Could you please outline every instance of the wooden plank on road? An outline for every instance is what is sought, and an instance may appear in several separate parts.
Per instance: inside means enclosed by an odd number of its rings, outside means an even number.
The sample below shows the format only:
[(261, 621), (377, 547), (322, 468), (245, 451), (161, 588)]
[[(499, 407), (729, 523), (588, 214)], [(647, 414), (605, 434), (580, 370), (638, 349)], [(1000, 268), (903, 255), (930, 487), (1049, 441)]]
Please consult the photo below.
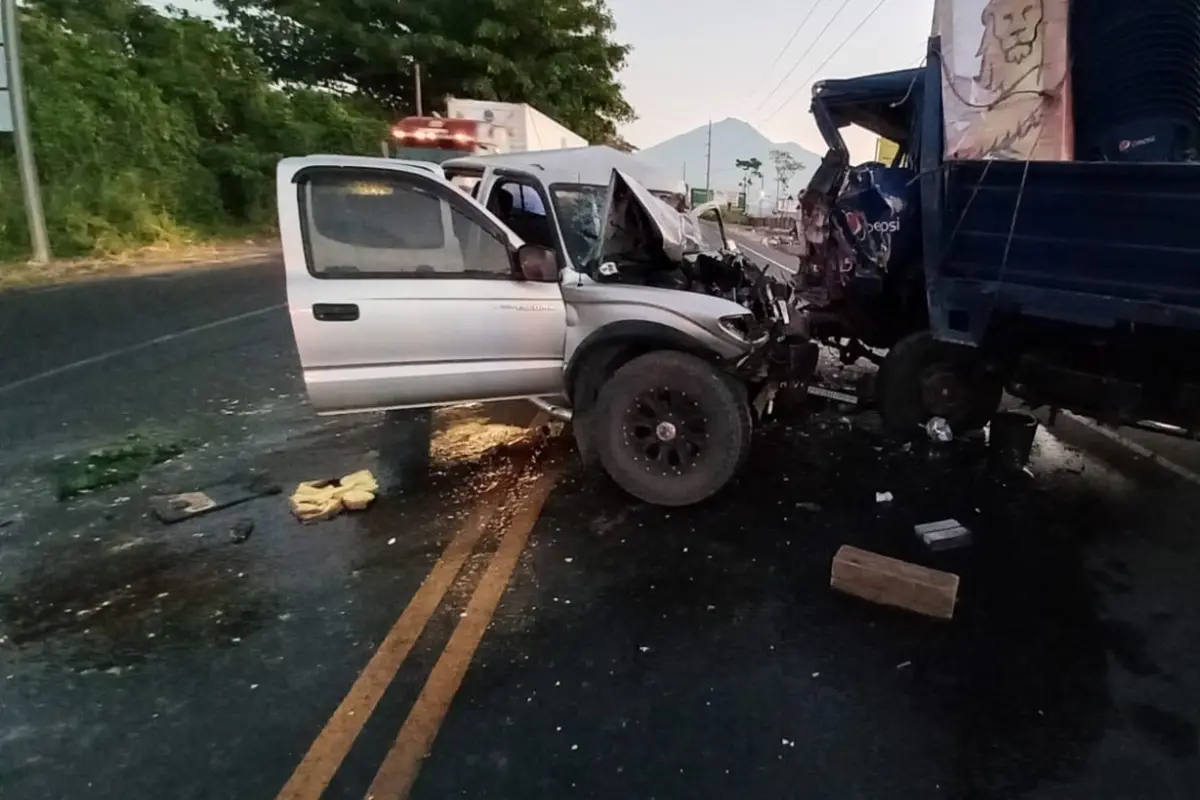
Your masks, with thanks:
[(949, 619), (953, 617), (959, 583), (957, 575), (920, 566), (844, 544), (833, 558), (831, 574), (831, 588), (873, 602), (905, 609), (936, 618)]

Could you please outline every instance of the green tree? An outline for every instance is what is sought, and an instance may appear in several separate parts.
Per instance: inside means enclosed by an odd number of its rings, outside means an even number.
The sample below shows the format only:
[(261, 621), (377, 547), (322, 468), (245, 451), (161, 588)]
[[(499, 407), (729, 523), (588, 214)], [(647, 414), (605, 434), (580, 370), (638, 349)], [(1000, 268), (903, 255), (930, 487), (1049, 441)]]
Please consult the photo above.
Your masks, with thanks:
[(530, 103), (592, 141), (600, 142), (615, 134), (617, 124), (634, 118), (617, 79), (630, 48), (613, 41), (614, 21), (603, 0), (289, 0), (216, 0), (230, 21), (261, 58), (275, 79), (291, 84), (358, 93), (397, 113), (414, 113), (415, 63), (420, 65), (425, 109), (439, 109), (447, 96)]
[(745, 193), (748, 202), (750, 188), (755, 177), (761, 181), (763, 179), (762, 168), (762, 161), (756, 158), (749, 159), (735, 159), (735, 167), (744, 173), (740, 183), (740, 190)]
[[(257, 55), (231, 31), (187, 14), (163, 14), (134, 0), (32, 0), (21, 9), (22, 39), (32, 130), (51, 242), (56, 255), (110, 252), (141, 244), (220, 233), (233, 227), (260, 226), (274, 219), (274, 168), (280, 157), (316, 151), (374, 153), (386, 128), (379, 114), (327, 92), (277, 88)], [(26, 252), (27, 243), (21, 203), (0, 203), (0, 254), (6, 257)], [(0, 146), (0, 195), (19, 198), (12, 151)]]
[(776, 149), (769, 152), (769, 156), (775, 169), (777, 188), (779, 197), (787, 197), (790, 183), (795, 173), (805, 168), (791, 154), (783, 150)]

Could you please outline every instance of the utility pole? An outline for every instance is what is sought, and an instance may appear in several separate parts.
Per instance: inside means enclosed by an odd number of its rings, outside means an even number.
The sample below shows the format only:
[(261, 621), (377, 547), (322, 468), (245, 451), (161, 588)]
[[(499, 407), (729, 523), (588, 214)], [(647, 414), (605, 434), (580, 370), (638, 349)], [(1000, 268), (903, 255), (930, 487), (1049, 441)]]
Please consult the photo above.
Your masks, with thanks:
[(20, 177), (34, 264), (49, 262), (50, 252), (36, 167), (29, 135), (29, 123), (20, 61), (18, 19), (16, 0), (0, 0), (0, 53), (3, 57), (4, 68), (0, 75), (0, 106), (9, 105), (11, 109), (11, 126), (3, 124), (9, 121), (6, 114), (0, 111), (0, 131), (12, 129)]
[(712, 150), (712, 121), (710, 120), (708, 124), (707, 152), (706, 157), (706, 180), (705, 184), (706, 200), (711, 198), (711, 172)]
[(421, 75), (421, 67), (419, 62), (414, 61), (415, 94), (416, 106), (416, 116), (423, 116), (422, 86)]

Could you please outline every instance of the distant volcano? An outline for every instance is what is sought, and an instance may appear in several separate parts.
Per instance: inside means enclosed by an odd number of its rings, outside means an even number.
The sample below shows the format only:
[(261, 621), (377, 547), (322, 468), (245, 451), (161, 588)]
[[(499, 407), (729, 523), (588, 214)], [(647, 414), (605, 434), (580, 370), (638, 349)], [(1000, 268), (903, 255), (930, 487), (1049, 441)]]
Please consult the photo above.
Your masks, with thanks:
[[(773, 203), (775, 192), (775, 177), (769, 154), (770, 150), (783, 150), (790, 153), (804, 168), (793, 177), (789, 190), (789, 195), (804, 187), (821, 158), (794, 142), (774, 143), (752, 126), (741, 119), (729, 118), (712, 124), (712, 161), (711, 184), (714, 189), (724, 191), (737, 191), (742, 174), (735, 166), (736, 160), (756, 158), (762, 162), (768, 201)], [(640, 151), (638, 155), (664, 169), (681, 176), (693, 187), (704, 187), (709, 126), (705, 125)], [(752, 192), (752, 199), (757, 197), (756, 188)]]

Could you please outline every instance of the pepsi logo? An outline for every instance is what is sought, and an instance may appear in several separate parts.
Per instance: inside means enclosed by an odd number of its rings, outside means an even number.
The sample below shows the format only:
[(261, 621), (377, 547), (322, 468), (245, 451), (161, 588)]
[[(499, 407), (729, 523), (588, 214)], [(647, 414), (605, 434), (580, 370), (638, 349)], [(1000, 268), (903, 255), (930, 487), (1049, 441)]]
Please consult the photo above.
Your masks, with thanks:
[(857, 211), (846, 212), (845, 217), (848, 230), (854, 237), (861, 236), (867, 226), (865, 213)]

